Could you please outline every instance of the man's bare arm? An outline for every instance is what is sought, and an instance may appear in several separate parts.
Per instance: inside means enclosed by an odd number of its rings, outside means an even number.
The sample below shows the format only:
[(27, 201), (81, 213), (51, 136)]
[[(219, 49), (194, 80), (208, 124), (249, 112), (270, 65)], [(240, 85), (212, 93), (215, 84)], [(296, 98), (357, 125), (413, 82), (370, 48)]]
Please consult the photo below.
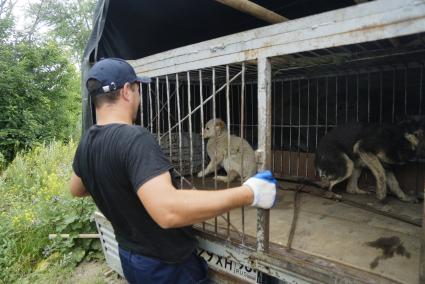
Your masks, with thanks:
[(151, 217), (163, 228), (173, 228), (186, 226), (201, 222), (226, 212), (232, 209), (252, 204), (254, 196), (252, 190), (246, 185), (229, 189), (209, 191), (207, 190), (176, 190), (171, 181), (170, 173), (166, 172), (154, 178), (153, 178), (141, 186), (138, 191), (138, 196)]
[(91, 195), (89, 193), (86, 189), (80, 177), (79, 177), (73, 172), (71, 177), (70, 186), (70, 192), (72, 196), (77, 197), (82, 197)]

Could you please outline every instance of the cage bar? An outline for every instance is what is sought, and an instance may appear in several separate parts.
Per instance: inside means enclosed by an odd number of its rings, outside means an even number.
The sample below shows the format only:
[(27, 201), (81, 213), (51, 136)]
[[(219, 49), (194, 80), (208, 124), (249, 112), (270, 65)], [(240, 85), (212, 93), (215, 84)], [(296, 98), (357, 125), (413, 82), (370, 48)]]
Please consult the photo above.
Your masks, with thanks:
[[(178, 148), (179, 146), (179, 168), (181, 172), (183, 167), (182, 158), (182, 134), (181, 115), (180, 97), (179, 84), (179, 76), (177, 73), (175, 76), (176, 100), (177, 107), (178, 123), (179, 143)], [(179, 179), (180, 181), (180, 187), (183, 188), (183, 178), (181, 175)]]
[(157, 139), (159, 144), (161, 145), (161, 134), (160, 121), (161, 123), (160, 114), (160, 103), (159, 93), (160, 95), (159, 86), (159, 79), (157, 76), (156, 81), (156, 93), (157, 111), (157, 116), (156, 114), (157, 120)]
[(150, 126), (150, 132), (153, 133), (153, 118), (152, 95), (151, 83), (148, 84), (148, 89), (149, 105), (149, 112), (150, 120), (148, 125)]
[[(271, 63), (269, 58), (258, 58), (257, 62), (258, 66), (258, 94), (257, 92), (258, 100), (258, 151), (261, 160), (259, 168), (260, 170), (269, 169), (271, 164)], [(267, 252), (269, 248), (269, 235), (270, 211), (266, 210), (258, 209), (257, 214), (257, 251), (263, 252)]]
[(192, 115), (191, 96), (191, 89), (190, 72), (187, 72), (187, 87), (188, 107), (188, 112), (189, 118), (188, 116), (189, 132), (189, 141), (190, 161), (190, 174), (192, 181), (193, 179), (193, 162), (192, 164), (193, 158), (193, 146), (192, 127)]
[[(230, 78), (229, 69), (229, 65), (226, 65), (226, 110), (227, 130), (227, 158), (230, 158), (230, 134), (231, 136), (230, 129), (230, 124), (231, 126), (230, 117), (230, 82), (229, 84)], [(227, 218), (227, 238), (230, 238), (230, 212), (226, 212)], [(230, 187), (230, 183), (229, 178), (230, 173), (227, 173), (227, 188), (229, 188)]]
[[(166, 87), (167, 105), (167, 114), (168, 126), (169, 132), (168, 130), (169, 153), (170, 160), (172, 160), (172, 152), (173, 147), (172, 142), (172, 134), (170, 130), (171, 128), (171, 115), (170, 96), (170, 88), (168, 75), (166, 75)], [(181, 172), (181, 169), (180, 170)]]
[[(216, 71), (214, 67), (212, 69), (212, 110), (214, 123), (215, 125), (216, 117)], [(214, 189), (217, 190), (217, 178), (216, 180), (217, 174), (217, 169), (215, 166), (214, 171), (214, 178), (215, 176), (214, 183)], [(218, 232), (217, 216), (214, 219), (214, 229), (216, 235)], [(218, 156), (217, 155), (217, 144), (215, 144), (214, 151), (214, 157)]]

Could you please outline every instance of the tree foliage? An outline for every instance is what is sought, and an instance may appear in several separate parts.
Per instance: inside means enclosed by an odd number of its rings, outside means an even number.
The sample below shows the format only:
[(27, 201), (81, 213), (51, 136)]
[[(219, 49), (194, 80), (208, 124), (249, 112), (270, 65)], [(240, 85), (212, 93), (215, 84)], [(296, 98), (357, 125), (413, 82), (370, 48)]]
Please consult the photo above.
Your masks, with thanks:
[(31, 147), (35, 144), (56, 139), (63, 140), (68, 139), (77, 126), (80, 112), (79, 75), (74, 65), (70, 59), (70, 53), (61, 46), (49, 38), (42, 40), (29, 40), (29, 38), (14, 30), (14, 22), (11, 13), (14, 2), (5, 0), (0, 0), (0, 121), (0, 154), (8, 161), (12, 160), (18, 151)]
[[(74, 239), (79, 232), (94, 232), (95, 228), (90, 219), (94, 206), (90, 199), (80, 200), (71, 198), (65, 189), (69, 182), (72, 160), (76, 145), (70, 137), (79, 135), (81, 102), (80, 89), (80, 78), (75, 59), (77, 54), (81, 54), (90, 29), (88, 26), (80, 27), (80, 22), (87, 16), (74, 14), (72, 5), (79, 5), (78, 13), (90, 13), (89, 1), (57, 1), (40, 0), (40, 11), (34, 10), (34, 17), (29, 17), (29, 28), (17, 31), (12, 13), (17, 0), (0, 0), (0, 191), (2, 195), (0, 202), (0, 283), (53, 283), (59, 280), (49, 281), (37, 279), (46, 271), (57, 271), (59, 276), (63, 268), (76, 266), (83, 258), (95, 258), (100, 250), (99, 241)], [(71, 233), (71, 239), (50, 241), (46, 238), (49, 233)], [(49, 28), (47, 34), (42, 32), (44, 26)], [(63, 6), (70, 10), (62, 10)], [(19, 2), (29, 5), (26, 1)]]
[(48, 31), (47, 35), (52, 39), (59, 43), (61, 47), (66, 48), (72, 52), (73, 58), (76, 62), (80, 62), (84, 49), (92, 29), (92, 21), (96, 0), (42, 0), (30, 4), (27, 14), (27, 17), (32, 19), (31, 23), (28, 29), (28, 37), (33, 38), (38, 30), (42, 27)]

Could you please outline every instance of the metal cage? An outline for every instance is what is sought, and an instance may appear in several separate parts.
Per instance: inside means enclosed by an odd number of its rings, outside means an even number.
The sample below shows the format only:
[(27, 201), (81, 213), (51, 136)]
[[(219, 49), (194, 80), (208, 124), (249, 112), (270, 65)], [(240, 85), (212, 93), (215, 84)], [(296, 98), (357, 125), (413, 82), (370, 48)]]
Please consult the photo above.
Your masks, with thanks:
[[(404, 1), (377, 1), (329, 12), (225, 37), (177, 49), (130, 62), (138, 73), (154, 77), (153, 83), (142, 86), (140, 123), (152, 132), (174, 165), (182, 188), (212, 190), (240, 185), (240, 179), (225, 183), (214, 180), (214, 176), (226, 174), (218, 168), (211, 176), (198, 178), (197, 173), (205, 168), (209, 159), (206, 150), (206, 142), (202, 138), (202, 128), (208, 120), (220, 118), (225, 121), (227, 134), (244, 138), (253, 148), (258, 169), (271, 169), (277, 177), (317, 181), (314, 165), (314, 154), (321, 137), (334, 126), (353, 121), (376, 123), (393, 123), (405, 115), (423, 115), (425, 111), (424, 93), (425, 31), (425, 2), (412, 0)], [(363, 201), (361, 208), (350, 209), (347, 205), (306, 195), (302, 195), (307, 211), (298, 209), (301, 187), (292, 183), (282, 183), (283, 187), (293, 189), (281, 193), (278, 208), (270, 211), (241, 208), (195, 226), (198, 231), (201, 249), (235, 263), (230, 272), (246, 281), (257, 282), (235, 268), (240, 265), (277, 278), (284, 283), (392, 283), (425, 281), (425, 247), (422, 205), (396, 205), (401, 214), (394, 214), (378, 204), (374, 207)], [(349, 218), (356, 222), (357, 230), (366, 234), (369, 223), (382, 222), (382, 227), (393, 227), (395, 234), (404, 234), (413, 240), (404, 244), (416, 252), (405, 262), (375, 270), (367, 263), (349, 262), (345, 256), (337, 253), (344, 250), (344, 223), (337, 220), (334, 224), (314, 216), (317, 208), (309, 207), (317, 203), (340, 219)], [(411, 192), (423, 197), (424, 177), (422, 164), (406, 169), (406, 185)], [(324, 233), (313, 238), (306, 227), (295, 228), (297, 214), (306, 224)], [(326, 253), (320, 253), (321, 249), (330, 245), (327, 241), (337, 246)], [(401, 276), (397, 274), (406, 263), (410, 270)], [(405, 219), (408, 209), (418, 213)], [(358, 253), (366, 255), (374, 249), (366, 251), (359, 247)], [(378, 211), (386, 215), (378, 217), (370, 217)], [(346, 229), (353, 238), (359, 235)], [(297, 230), (301, 240), (294, 239)], [(338, 227), (327, 228), (330, 223)], [(369, 179), (365, 173), (364, 184)], [(350, 199), (351, 204), (360, 201)]]

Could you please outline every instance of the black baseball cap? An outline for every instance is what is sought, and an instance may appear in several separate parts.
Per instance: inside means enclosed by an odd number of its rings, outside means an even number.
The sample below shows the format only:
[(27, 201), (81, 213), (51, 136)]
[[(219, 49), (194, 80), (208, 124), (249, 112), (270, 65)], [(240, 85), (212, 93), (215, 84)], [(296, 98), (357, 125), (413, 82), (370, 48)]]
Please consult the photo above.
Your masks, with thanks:
[(91, 91), (89, 95), (94, 96), (114, 91), (119, 89), (123, 87), (125, 83), (132, 83), (136, 82), (149, 83), (151, 82), (151, 77), (137, 76), (133, 68), (129, 63), (122, 59), (118, 58), (107, 58), (101, 60), (94, 64), (88, 73), (88, 78), (86, 82), (86, 88), (87, 86), (87, 82), (91, 79), (97, 80), (100, 84), (99, 88)]

